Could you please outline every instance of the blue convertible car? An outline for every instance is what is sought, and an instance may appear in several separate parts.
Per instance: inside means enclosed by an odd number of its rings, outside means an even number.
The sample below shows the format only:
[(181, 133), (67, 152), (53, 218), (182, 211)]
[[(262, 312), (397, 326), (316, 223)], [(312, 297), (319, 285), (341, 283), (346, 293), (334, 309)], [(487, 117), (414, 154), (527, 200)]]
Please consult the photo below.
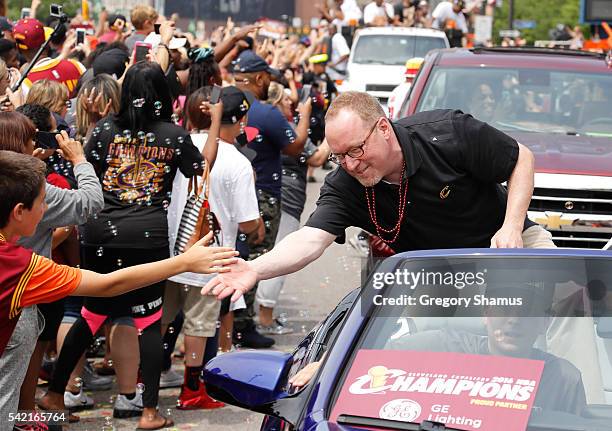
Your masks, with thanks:
[[(300, 344), (292, 354), (270, 351), (238, 351), (215, 358), (206, 365), (204, 376), (209, 394), (220, 401), (265, 414), (261, 430), (519, 430), (612, 430), (612, 252), (587, 250), (488, 249), (474, 250), (409, 251), (386, 259), (370, 274), (364, 286), (351, 292)], [(287, 381), (307, 366), (313, 371), (308, 383), (296, 389)]]

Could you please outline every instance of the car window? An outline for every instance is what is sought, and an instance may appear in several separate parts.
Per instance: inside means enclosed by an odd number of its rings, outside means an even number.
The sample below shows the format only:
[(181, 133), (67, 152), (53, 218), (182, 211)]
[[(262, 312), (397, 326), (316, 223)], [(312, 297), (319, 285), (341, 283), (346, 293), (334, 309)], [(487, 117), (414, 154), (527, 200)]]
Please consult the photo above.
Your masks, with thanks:
[(578, 134), (607, 137), (612, 137), (612, 114), (609, 108), (612, 104), (612, 74), (600, 74), (539, 69), (488, 68), (456, 68), (436, 67), (432, 73), (416, 111), (436, 109), (459, 109), (504, 131), (543, 133)]
[(360, 64), (378, 64), (403, 66), (408, 59), (415, 57), (424, 57), (431, 49), (446, 48), (445, 39), (436, 37), (395, 35), (365, 35), (359, 37), (355, 50), (352, 62)]
[[(505, 395), (493, 395), (496, 378), (510, 399), (523, 390), (534, 393), (527, 412), (563, 412), (588, 428), (588, 421), (612, 415), (612, 261), (608, 258), (552, 257), (548, 258), (496, 257), (399, 260), (392, 272), (373, 274), (361, 297), (362, 304), (375, 303), (373, 314), (357, 345), (336, 392), (336, 402), (343, 406), (352, 405), (358, 410), (335, 413), (368, 416), (375, 410), (382, 412), (386, 398), (418, 400), (426, 393), (456, 395), (469, 388), (473, 402), (500, 401)], [(437, 402), (452, 405), (454, 397), (440, 395)], [(355, 371), (368, 356), (373, 358), (364, 370)], [(563, 426), (562, 420), (554, 420), (551, 429)], [(461, 390), (455, 386), (461, 380), (468, 381)], [(354, 398), (348, 405), (342, 394)], [(457, 369), (458, 364), (465, 364), (465, 370)], [(361, 394), (361, 403), (354, 396)]]
[(333, 311), (309, 333), (293, 352), (293, 363), (288, 375), (289, 379), (293, 376), (307, 365), (316, 361), (322, 361), (326, 352), (335, 341), (342, 326), (343, 321), (358, 295), (360, 289), (354, 289), (341, 300)]

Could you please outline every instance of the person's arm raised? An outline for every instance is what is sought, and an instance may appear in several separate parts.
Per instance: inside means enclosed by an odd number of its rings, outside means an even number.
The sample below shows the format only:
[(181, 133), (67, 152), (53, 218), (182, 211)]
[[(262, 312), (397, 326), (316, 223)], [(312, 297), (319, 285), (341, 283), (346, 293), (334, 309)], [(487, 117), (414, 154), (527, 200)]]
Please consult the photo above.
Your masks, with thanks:
[(209, 164), (209, 169), (212, 170), (217, 156), (219, 143), (218, 140), (220, 132), (221, 123), (223, 112), (223, 104), (220, 99), (219, 102), (215, 104), (211, 104), (208, 102), (202, 102), (200, 109), (205, 115), (209, 115), (211, 118), (211, 126), (210, 126), (205, 146), (202, 152), (202, 155)]
[(298, 271), (321, 256), (326, 248), (334, 242), (336, 236), (321, 229), (306, 226), (290, 234), (277, 244), (272, 250), (252, 261), (247, 262), (241, 259), (226, 273), (220, 274), (207, 283), (202, 289), (203, 295), (211, 292), (220, 299), (231, 296), (232, 303), (253, 287), (258, 281), (292, 273)]
[(100, 274), (92, 271), (82, 270), (82, 277), (79, 285), (72, 295), (77, 296), (111, 297), (156, 283), (183, 272), (196, 272), (204, 274), (220, 273), (229, 271), (228, 265), (235, 264), (237, 252), (230, 248), (224, 247), (205, 247), (212, 239), (213, 235), (211, 231), (184, 253), (175, 257), (156, 262), (129, 267), (107, 274)]
[(310, 98), (308, 98), (305, 103), (300, 103), (297, 110), (300, 116), (299, 121), (296, 127), (295, 132), (297, 136), (294, 142), (289, 144), (283, 149), (283, 153), (296, 157), (302, 153), (305, 144), (308, 137), (308, 129), (310, 125), (310, 118), (312, 111), (312, 102)]

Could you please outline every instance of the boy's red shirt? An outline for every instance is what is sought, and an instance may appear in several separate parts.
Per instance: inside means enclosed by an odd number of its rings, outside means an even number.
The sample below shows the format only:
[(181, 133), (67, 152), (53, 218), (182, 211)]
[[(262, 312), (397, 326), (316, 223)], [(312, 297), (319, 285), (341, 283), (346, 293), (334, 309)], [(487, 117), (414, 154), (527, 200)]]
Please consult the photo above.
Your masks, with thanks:
[(0, 356), (2, 355), (18, 321), (21, 311), (25, 307), (40, 303), (52, 302), (69, 295), (79, 286), (81, 279), (81, 273), (79, 269), (57, 264), (52, 261), (18, 245), (8, 242), (0, 233)]

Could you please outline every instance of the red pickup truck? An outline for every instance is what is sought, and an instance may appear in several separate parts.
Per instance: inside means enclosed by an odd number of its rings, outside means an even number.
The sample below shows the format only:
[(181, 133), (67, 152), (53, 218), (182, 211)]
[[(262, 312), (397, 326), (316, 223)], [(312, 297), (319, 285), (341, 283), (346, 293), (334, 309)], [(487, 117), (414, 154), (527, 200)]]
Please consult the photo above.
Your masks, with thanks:
[(604, 55), (577, 51), (529, 48), (436, 49), (428, 54), (397, 116), (399, 118), (421, 111), (444, 108), (460, 109), (503, 131), (531, 149), (536, 159), (535, 189), (529, 212), (530, 217), (550, 230), (556, 244), (561, 247), (601, 248), (612, 238), (612, 63)]

